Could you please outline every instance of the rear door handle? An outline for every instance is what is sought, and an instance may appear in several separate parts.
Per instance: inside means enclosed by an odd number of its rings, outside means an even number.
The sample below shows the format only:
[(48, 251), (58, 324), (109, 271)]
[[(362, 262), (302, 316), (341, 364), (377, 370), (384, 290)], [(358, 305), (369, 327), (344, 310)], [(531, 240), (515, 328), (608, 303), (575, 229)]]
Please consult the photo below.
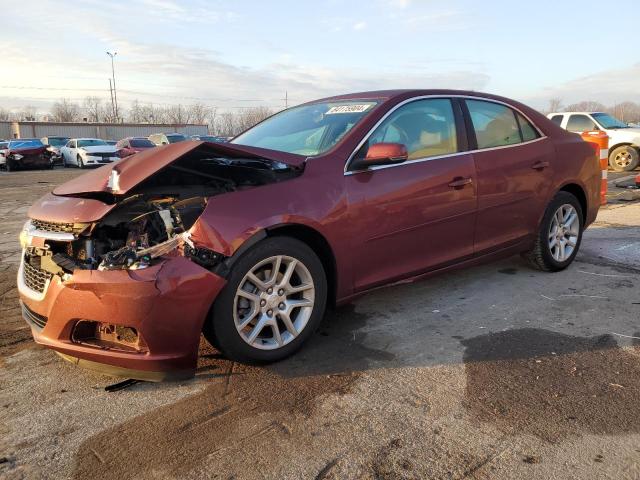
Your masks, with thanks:
[(464, 186), (472, 183), (472, 178), (470, 177), (455, 177), (448, 185), (448, 186), (456, 189), (460, 189), (464, 187)]
[(548, 161), (539, 161), (535, 163), (534, 163), (531, 168), (537, 170), (542, 170), (550, 165)]

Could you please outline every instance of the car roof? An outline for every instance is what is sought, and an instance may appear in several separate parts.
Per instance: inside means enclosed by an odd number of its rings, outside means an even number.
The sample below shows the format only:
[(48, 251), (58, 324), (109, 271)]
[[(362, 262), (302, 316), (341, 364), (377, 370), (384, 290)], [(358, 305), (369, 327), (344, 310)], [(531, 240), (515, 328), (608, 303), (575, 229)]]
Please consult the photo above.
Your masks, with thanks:
[(513, 103), (514, 100), (496, 95), (470, 90), (442, 89), (395, 89), (393, 90), (379, 90), (358, 92), (328, 97), (308, 102), (308, 104), (329, 101), (365, 99), (376, 100), (389, 100), (402, 97), (409, 98), (419, 96), (441, 95), (446, 96), (467, 96), (484, 98), (498, 100)]
[(552, 116), (550, 115), (556, 115), (575, 114), (581, 114), (588, 115), (606, 113), (604, 112), (596, 111), (592, 112), (582, 111), (567, 111), (563, 112), (552, 112), (546, 115)]

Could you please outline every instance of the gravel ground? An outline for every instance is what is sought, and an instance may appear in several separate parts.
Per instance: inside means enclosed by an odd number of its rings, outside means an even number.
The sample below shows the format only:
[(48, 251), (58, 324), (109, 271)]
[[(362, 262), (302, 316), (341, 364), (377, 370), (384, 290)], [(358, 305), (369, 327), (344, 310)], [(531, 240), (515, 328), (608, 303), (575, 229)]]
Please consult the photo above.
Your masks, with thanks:
[(293, 358), (265, 368), (248, 367), (225, 360), (203, 342), (197, 377), (187, 382), (158, 384), (140, 383), (111, 394), (103, 389), (117, 380), (82, 370), (60, 360), (53, 352), (34, 345), (18, 310), (15, 276), (18, 253), (17, 238), (29, 203), (79, 171), (58, 169), (52, 172), (23, 172), (0, 175), (0, 478), (128, 478), (151, 479), (169, 478), (452, 479), (583, 479), (587, 478), (640, 479), (640, 345), (635, 337), (640, 337), (640, 203), (615, 202), (601, 211), (597, 223), (586, 232), (578, 259), (566, 272), (547, 274), (531, 270), (517, 258), (436, 277), (424, 282), (379, 290), (331, 313), (308, 345)]

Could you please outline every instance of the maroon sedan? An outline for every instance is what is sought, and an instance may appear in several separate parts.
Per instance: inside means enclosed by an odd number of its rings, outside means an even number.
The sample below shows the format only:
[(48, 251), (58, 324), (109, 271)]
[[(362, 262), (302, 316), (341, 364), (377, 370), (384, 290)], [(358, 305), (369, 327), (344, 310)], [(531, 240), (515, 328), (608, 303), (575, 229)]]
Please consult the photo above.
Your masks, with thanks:
[(397, 281), (412, 281), (448, 269), (521, 253), (534, 267), (551, 272), (565, 269), (576, 256), (584, 229), (595, 219), (599, 207), (600, 166), (591, 146), (524, 105), (501, 97), (464, 91), (421, 90), (368, 92), (323, 99), (279, 112), (225, 144), (183, 142), (147, 150), (69, 181), (33, 205), (21, 238), (24, 250), (17, 279), (24, 317), (31, 326), (35, 340), (80, 365), (135, 378), (156, 380), (194, 375), (201, 332), (230, 359), (262, 363), (282, 359), (297, 350), (319, 325), (327, 305), (341, 304), (368, 290)]
[(128, 137), (121, 140), (116, 143), (117, 153), (120, 158), (125, 158), (139, 152), (146, 150), (150, 148), (154, 148), (156, 145), (148, 139), (143, 137)]
[(9, 141), (3, 156), (4, 164), (6, 171), (12, 171), (20, 169), (33, 168), (53, 168), (52, 152), (48, 151), (48, 145), (43, 144), (40, 139), (16, 139)]

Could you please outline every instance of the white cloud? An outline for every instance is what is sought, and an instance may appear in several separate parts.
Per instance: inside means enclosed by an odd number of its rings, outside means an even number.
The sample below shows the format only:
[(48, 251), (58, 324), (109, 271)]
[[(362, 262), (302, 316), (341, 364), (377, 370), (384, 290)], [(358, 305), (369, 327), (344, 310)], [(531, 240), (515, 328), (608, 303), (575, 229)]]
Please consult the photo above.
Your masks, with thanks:
[(357, 22), (353, 25), (353, 29), (357, 31), (362, 30), (363, 30), (367, 27), (367, 23), (364, 21), (361, 21)]
[(562, 99), (565, 104), (573, 103), (584, 100), (595, 100), (605, 104), (610, 105), (627, 100), (636, 102), (640, 102), (640, 91), (638, 87), (640, 75), (640, 63), (636, 63), (626, 67), (602, 71), (544, 88), (538, 93), (529, 97), (531, 102), (543, 107), (550, 98), (558, 97)]

